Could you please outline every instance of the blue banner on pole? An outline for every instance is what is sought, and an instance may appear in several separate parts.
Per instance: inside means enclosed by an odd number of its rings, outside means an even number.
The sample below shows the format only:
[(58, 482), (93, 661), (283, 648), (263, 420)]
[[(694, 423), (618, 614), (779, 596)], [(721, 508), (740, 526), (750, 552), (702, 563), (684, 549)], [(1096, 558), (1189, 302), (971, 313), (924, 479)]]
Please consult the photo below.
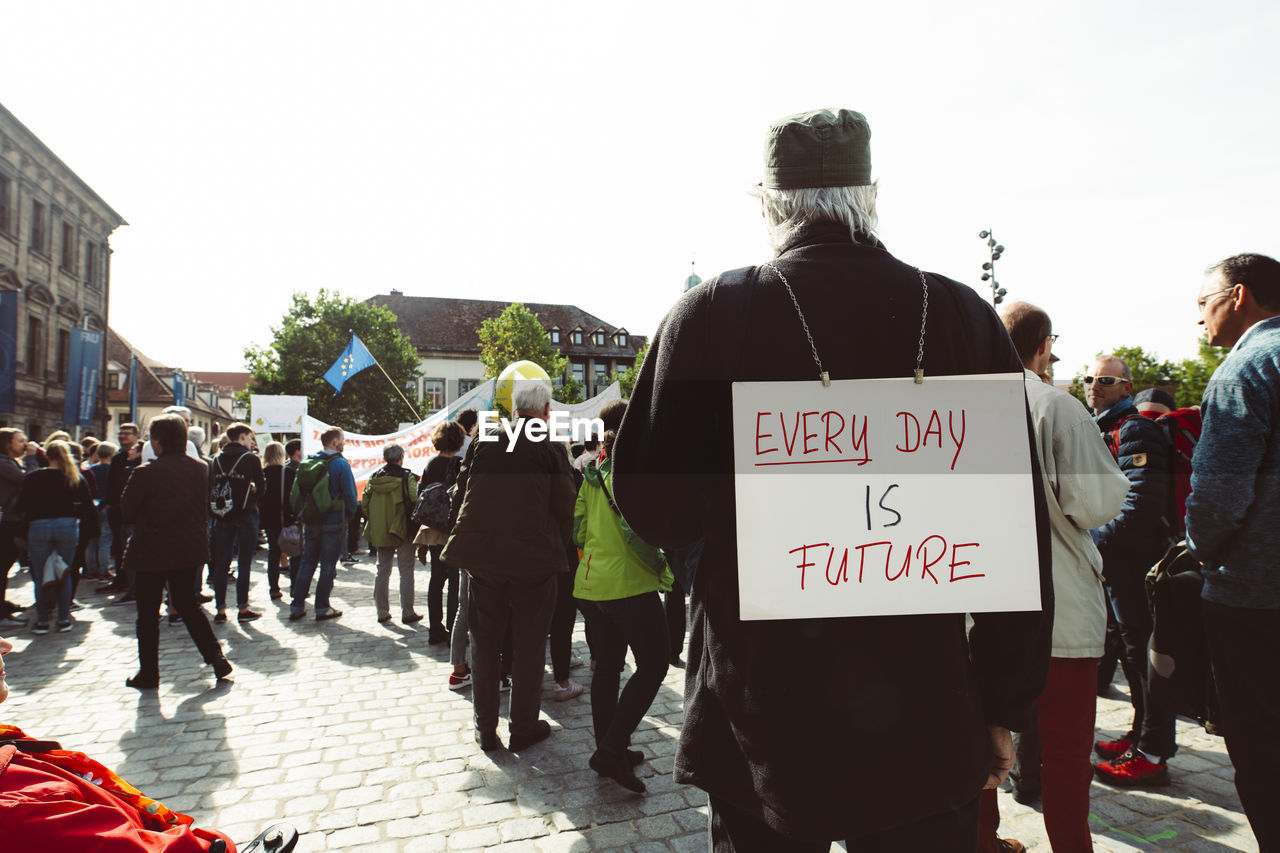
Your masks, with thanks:
[(18, 292), (8, 290), (0, 292), (0, 412), (13, 413), (16, 407), (15, 393), (17, 352), (17, 314)]
[(69, 363), (63, 419), (66, 426), (92, 426), (97, 390), (99, 383), (102, 342), (104, 337), (102, 332), (79, 329), (72, 329), (69, 351)]
[(173, 406), (185, 406), (185, 378), (181, 370), (175, 370), (173, 377)]
[(129, 402), (129, 409), (128, 422), (136, 424), (138, 419), (138, 384), (139, 366), (136, 354), (131, 354), (128, 380)]

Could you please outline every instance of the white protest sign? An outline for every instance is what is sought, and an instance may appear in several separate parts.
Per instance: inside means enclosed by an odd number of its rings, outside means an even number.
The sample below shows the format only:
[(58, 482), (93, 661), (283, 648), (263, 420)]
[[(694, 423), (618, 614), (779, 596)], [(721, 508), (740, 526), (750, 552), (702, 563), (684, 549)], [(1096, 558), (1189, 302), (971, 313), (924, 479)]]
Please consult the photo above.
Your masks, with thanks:
[(1023, 377), (1022, 373), (957, 377), (927, 377), (922, 385), (909, 378), (801, 382), (733, 383), (733, 420), (740, 611), (743, 620), (1036, 610), (1040, 608), (1038, 557)]
[[(430, 457), (436, 454), (431, 438), (436, 426), (446, 419), (446, 411), (441, 411), (427, 420), (396, 432), (383, 435), (366, 435), (345, 432), (343, 455), (351, 465), (356, 482), (358, 492), (362, 491), (364, 482), (375, 472), (384, 465), (383, 450), (389, 444), (398, 444), (405, 449), (403, 466), (420, 476)], [(320, 437), (331, 426), (307, 415), (304, 419), (303, 446), (304, 458), (322, 449)]]
[(307, 411), (307, 396), (270, 395), (250, 395), (250, 421), (255, 433), (302, 433), (302, 420)]

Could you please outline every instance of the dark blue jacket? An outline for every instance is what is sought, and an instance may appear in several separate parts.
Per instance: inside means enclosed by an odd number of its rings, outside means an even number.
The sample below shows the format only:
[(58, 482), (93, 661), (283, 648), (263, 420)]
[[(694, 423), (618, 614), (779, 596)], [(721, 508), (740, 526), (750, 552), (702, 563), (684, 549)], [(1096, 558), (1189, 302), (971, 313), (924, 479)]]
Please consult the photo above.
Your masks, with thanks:
[[(1160, 560), (1168, 546), (1174, 502), (1171, 489), (1169, 447), (1161, 427), (1152, 420), (1141, 415), (1130, 398), (1126, 397), (1107, 410), (1096, 422), (1131, 485), (1119, 515), (1096, 531), (1096, 541), (1104, 562), (1104, 576), (1127, 566), (1134, 567), (1144, 572)], [(1119, 423), (1118, 447), (1113, 445), (1113, 432)]]

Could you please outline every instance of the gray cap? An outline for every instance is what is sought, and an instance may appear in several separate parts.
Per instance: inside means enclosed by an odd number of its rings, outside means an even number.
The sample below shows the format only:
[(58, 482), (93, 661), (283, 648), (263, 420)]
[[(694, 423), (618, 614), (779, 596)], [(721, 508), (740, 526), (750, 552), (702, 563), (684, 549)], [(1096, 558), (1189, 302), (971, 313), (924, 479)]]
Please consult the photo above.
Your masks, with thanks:
[(774, 189), (792, 189), (822, 187), (865, 186), (871, 184), (870, 128), (863, 114), (846, 109), (832, 110), (824, 109), (797, 114), (777, 121), (770, 127), (765, 144), (765, 166), (763, 186)]

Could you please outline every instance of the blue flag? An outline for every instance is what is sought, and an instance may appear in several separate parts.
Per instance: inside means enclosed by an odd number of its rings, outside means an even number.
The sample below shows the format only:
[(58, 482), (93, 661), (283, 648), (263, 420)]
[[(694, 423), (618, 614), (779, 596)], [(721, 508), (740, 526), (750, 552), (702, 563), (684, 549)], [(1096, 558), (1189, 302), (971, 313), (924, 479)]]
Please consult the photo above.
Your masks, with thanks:
[(181, 371), (178, 370), (173, 373), (173, 406), (185, 406), (185, 378)]
[(0, 412), (14, 413), (16, 404), (17, 322), (18, 292), (9, 290), (0, 291)]
[(341, 390), (346, 380), (355, 374), (367, 368), (377, 364), (376, 360), (357, 336), (352, 332), (350, 341), (343, 353), (324, 375), (324, 379), (335, 387), (335, 397)]
[(69, 360), (63, 418), (64, 425), (92, 426), (99, 378), (101, 346), (104, 333), (80, 329), (71, 329)]

